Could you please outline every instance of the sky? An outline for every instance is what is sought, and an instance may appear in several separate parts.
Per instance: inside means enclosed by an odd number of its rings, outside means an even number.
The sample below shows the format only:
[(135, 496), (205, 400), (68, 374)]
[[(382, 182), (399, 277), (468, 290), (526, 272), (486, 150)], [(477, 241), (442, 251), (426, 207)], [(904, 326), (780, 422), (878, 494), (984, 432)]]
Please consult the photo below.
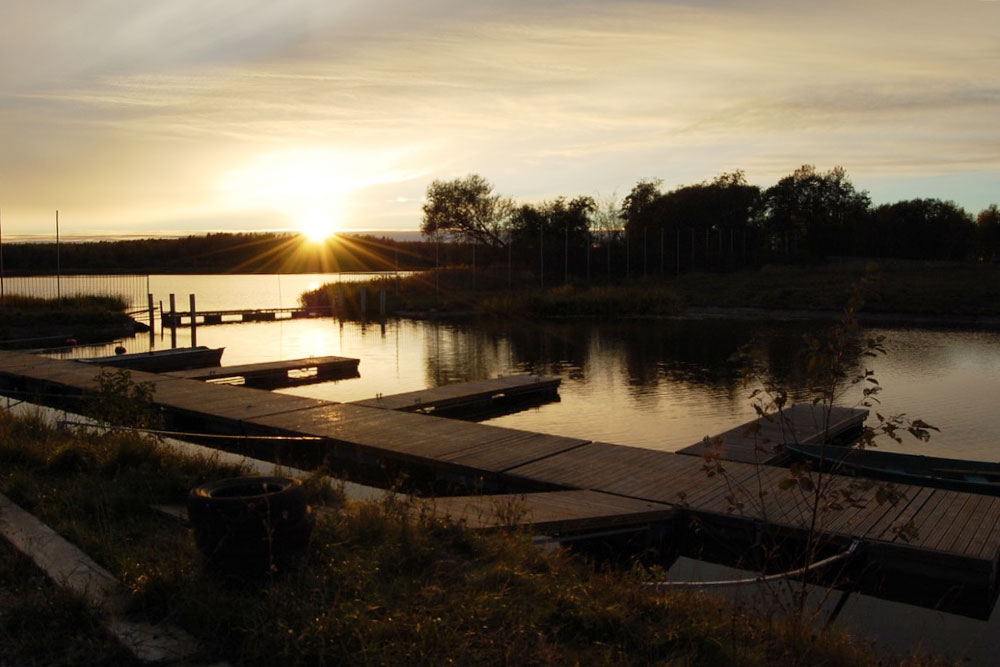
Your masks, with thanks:
[(568, 1), (336, 0), (0, 0), (0, 224), (4, 240), (51, 234), (57, 209), (63, 236), (131, 236), (282, 229), (331, 230), (417, 230), (423, 197), (431, 181), (481, 173), (499, 193), (527, 203), (586, 194), (602, 201), (623, 197), (641, 179), (662, 179), (664, 191), (741, 168), (751, 183), (767, 187), (805, 163), (824, 171), (842, 165), (857, 188), (869, 191), (875, 203), (930, 197), (954, 201), (974, 214), (1000, 198), (1000, 0), (839, 0)]

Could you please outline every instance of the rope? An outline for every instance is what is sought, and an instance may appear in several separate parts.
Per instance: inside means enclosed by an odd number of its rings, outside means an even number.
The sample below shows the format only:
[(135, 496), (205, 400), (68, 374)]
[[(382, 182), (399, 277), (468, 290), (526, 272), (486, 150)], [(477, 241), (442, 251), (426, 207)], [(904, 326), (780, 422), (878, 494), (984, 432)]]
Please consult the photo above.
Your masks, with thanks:
[(644, 582), (644, 585), (657, 588), (672, 588), (721, 587), (759, 583), (764, 583), (798, 576), (823, 567), (837, 561), (850, 557), (858, 547), (859, 541), (855, 540), (846, 551), (794, 570), (768, 575), (761, 575), (740, 579), (701, 582), (697, 581), (670, 581)]

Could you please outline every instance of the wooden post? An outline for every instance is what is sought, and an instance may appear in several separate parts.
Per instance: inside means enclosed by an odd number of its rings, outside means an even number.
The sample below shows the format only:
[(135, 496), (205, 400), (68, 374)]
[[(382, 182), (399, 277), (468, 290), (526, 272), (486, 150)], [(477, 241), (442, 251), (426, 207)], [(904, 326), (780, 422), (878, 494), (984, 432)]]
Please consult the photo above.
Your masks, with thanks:
[(154, 301), (152, 293), (147, 293), (148, 318), (149, 322), (150, 346), (152, 348), (154, 337), (155, 316), (154, 305)]
[(177, 320), (175, 298), (175, 293), (169, 293), (170, 316), (171, 338), (171, 347), (176, 349), (177, 343), (177, 335), (176, 328)]
[(190, 342), (191, 347), (197, 347), (197, 338), (196, 307), (196, 301), (195, 294), (191, 293), (189, 296), (190, 314), (191, 322), (190, 327), (191, 331)]

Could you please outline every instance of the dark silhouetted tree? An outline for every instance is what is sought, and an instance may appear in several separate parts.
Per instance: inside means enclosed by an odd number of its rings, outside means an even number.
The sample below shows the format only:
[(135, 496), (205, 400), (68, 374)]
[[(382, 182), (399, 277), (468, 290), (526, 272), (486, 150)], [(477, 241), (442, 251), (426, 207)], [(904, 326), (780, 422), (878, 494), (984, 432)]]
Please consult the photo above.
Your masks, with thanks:
[(804, 165), (765, 191), (763, 202), (763, 222), (765, 227), (776, 239), (788, 234), (799, 241), (799, 255), (820, 258), (832, 255), (849, 254), (853, 249), (855, 233), (866, 223), (871, 200), (865, 191), (856, 191), (843, 168), (839, 166), (825, 173), (818, 172), (813, 165)]
[(466, 177), (448, 181), (434, 180), (427, 190), (425, 203), (422, 208), (424, 214), (420, 231), (427, 236), (442, 232), (455, 235), (465, 241), (472, 241), (497, 248), (506, 246), (506, 236), (514, 206), (511, 200), (493, 193), (493, 185), (480, 175), (471, 174)]
[(985, 261), (995, 261), (1000, 260), (1000, 210), (996, 204), (992, 205), (980, 212), (976, 220), (979, 258)]
[(968, 213), (953, 202), (936, 199), (913, 199), (879, 206), (873, 211), (871, 221), (871, 234), (873, 238), (869, 254), (876, 256), (915, 259), (962, 260), (974, 255), (975, 223)]

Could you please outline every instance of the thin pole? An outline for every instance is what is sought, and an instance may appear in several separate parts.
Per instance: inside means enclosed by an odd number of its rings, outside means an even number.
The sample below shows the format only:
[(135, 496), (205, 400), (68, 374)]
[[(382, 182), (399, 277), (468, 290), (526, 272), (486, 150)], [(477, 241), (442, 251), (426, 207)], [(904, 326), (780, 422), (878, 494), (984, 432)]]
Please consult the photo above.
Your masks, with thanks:
[(0, 306), (2, 306), (4, 302), (4, 278), (3, 255), (2, 232), (2, 216), (0, 216)]
[(59, 220), (59, 213), (56, 209), (55, 215), (56, 237), (56, 258), (57, 280), (57, 299), (61, 298), (61, 277), (60, 254), (60, 243)]

